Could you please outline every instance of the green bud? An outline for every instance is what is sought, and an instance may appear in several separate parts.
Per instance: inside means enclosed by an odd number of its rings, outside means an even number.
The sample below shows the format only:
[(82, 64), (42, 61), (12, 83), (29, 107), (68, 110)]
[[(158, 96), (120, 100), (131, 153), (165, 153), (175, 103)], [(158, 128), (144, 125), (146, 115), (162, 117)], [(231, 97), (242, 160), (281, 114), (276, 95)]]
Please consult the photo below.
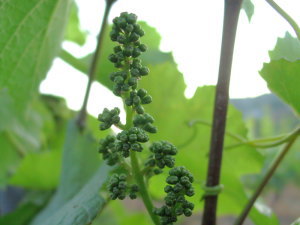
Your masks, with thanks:
[(137, 198), (137, 195), (134, 193), (130, 193), (129, 196), (131, 200), (132, 198), (132, 200)]
[(147, 95), (147, 91), (144, 89), (140, 89), (137, 91), (137, 95), (141, 98), (145, 97)]
[(114, 54), (110, 54), (108, 58), (111, 62), (115, 63), (118, 62), (118, 57)]
[(141, 52), (145, 52), (147, 50), (147, 46), (145, 44), (141, 44), (140, 46), (139, 44), (139, 50), (140, 48)]
[(175, 184), (179, 181), (177, 176), (169, 176), (168, 178), (167, 176), (166, 182), (169, 184)]
[(126, 100), (125, 98), (125, 103), (127, 106), (131, 106), (133, 103), (131, 98), (127, 98)]
[(139, 69), (139, 71), (140, 75), (144, 76), (149, 74), (149, 69), (147, 67), (143, 67)]
[(130, 134), (129, 137), (129, 141), (132, 142), (136, 142), (137, 140), (137, 135), (135, 134)]
[(141, 52), (139, 48), (134, 48), (132, 55), (133, 58), (138, 58), (136, 57), (140, 56)]
[(137, 69), (131, 69), (130, 72), (133, 77), (137, 77), (140, 76), (140, 71)]
[(131, 56), (134, 49), (132, 46), (128, 46), (124, 49), (123, 53), (125, 56), (130, 57)]
[(117, 41), (118, 35), (119, 35), (117, 31), (113, 30), (110, 32), (110, 37), (112, 41)]
[(135, 42), (138, 41), (140, 37), (137, 33), (133, 32), (132, 32), (129, 38), (130, 43), (131, 42)]
[(192, 211), (189, 209), (184, 209), (184, 214), (186, 217), (190, 217), (192, 215)]
[(141, 101), (140, 97), (136, 96), (133, 98), (133, 104), (137, 106), (139, 105)]
[(131, 77), (130, 79), (129, 77), (128, 84), (128, 85), (132, 86), (137, 84), (137, 78), (135, 77)]
[(119, 76), (117, 76), (116, 78), (115, 76), (114, 82), (117, 84), (123, 84), (124, 81), (123, 77)]
[(152, 97), (149, 95), (145, 96), (143, 99), (142, 97), (142, 102), (141, 100), (142, 104), (150, 104), (152, 101)]
[(124, 65), (120, 62), (118, 62), (113, 65), (117, 68), (122, 68), (123, 66)]
[(135, 14), (131, 13), (127, 16), (127, 22), (130, 24), (135, 24), (137, 20), (137, 16)]
[(121, 44), (125, 44), (127, 41), (125, 36), (121, 35), (120, 34), (117, 38), (117, 41)]
[(132, 24), (128, 24), (125, 29), (125, 32), (128, 33), (132, 32), (134, 30), (134, 26)]
[(131, 149), (134, 151), (141, 152), (143, 149), (140, 143), (135, 143), (131, 145)]
[(124, 84), (122, 87), (122, 91), (126, 92), (130, 90), (130, 86), (128, 84)]
[(121, 46), (117, 45), (119, 46), (115, 46), (114, 49), (114, 53), (117, 53), (122, 51), (122, 50)]

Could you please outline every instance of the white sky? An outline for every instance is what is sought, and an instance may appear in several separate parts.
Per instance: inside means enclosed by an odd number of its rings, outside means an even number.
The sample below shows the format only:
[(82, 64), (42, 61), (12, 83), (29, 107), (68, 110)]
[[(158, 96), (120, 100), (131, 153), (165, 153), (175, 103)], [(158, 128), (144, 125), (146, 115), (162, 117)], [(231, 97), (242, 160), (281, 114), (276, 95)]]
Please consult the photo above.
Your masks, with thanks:
[[(183, 74), (187, 85), (186, 96), (191, 97), (198, 86), (210, 84), (216, 84), (217, 80), (223, 17), (223, 0), (216, 1), (188, 0), (118, 0), (113, 7), (108, 21), (110, 21), (124, 11), (132, 12), (138, 15), (138, 19), (146, 21), (150, 25), (155, 27), (162, 37), (161, 50), (166, 51), (172, 51), (179, 69)], [(230, 91), (231, 98), (254, 97), (269, 92), (263, 79), (259, 76), (258, 71), (262, 68), (263, 62), (269, 62), (268, 51), (274, 48), (278, 36), (282, 38), (287, 30), (294, 36), (294, 32), (286, 21), (282, 18), (263, 0), (252, 0), (255, 6), (254, 15), (249, 23), (245, 13), (241, 12), (238, 28), (233, 63)], [(81, 105), (87, 80), (81, 73), (73, 69), (57, 58), (47, 78), (41, 85), (41, 91), (65, 97), (70, 108), (78, 110)], [(86, 45), (82, 48), (70, 43), (65, 43), (63, 46), (78, 56), (82, 56), (92, 51), (96, 44), (95, 40), (100, 24), (104, 8), (104, 0), (77, 0), (80, 11), (81, 26), (91, 34)], [(92, 89), (91, 98), (89, 102), (88, 109), (91, 114), (96, 115), (105, 107), (121, 106), (120, 100), (116, 98), (105, 88), (98, 84), (94, 84)], [(276, 2), (283, 8), (299, 23), (300, 19), (300, 0), (277, 0)]]

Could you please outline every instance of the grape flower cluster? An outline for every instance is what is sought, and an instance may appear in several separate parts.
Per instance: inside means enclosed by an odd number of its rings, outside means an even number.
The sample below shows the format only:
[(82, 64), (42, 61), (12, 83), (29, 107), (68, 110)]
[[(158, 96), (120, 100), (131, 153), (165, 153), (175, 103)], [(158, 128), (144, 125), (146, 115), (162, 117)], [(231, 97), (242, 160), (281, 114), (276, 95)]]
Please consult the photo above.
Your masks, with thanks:
[(113, 175), (109, 181), (108, 187), (108, 191), (109, 189), (111, 199), (113, 200), (117, 199), (117, 198), (121, 200), (125, 199), (126, 196), (129, 191), (129, 196), (131, 199), (135, 199), (137, 198), (138, 186), (135, 184), (128, 186), (127, 181), (127, 176), (126, 174), (122, 174), (118, 175), (119, 174), (113, 174)]
[(155, 208), (153, 212), (161, 217), (161, 221), (163, 225), (171, 225), (177, 221), (177, 216), (184, 215), (188, 217), (192, 215), (192, 211), (194, 208), (194, 204), (186, 200), (185, 197), (186, 196), (190, 197), (194, 195), (194, 190), (192, 184), (194, 179), (191, 173), (184, 167), (180, 166), (174, 168), (169, 171), (169, 175), (166, 180), (169, 185), (166, 186), (164, 190), (167, 194), (165, 198), (165, 204), (160, 208)]
[[(140, 39), (145, 33), (139, 24), (137, 24), (137, 15), (130, 13), (124, 12), (113, 20), (112, 30), (109, 35), (112, 41), (117, 42), (117, 46), (114, 47), (113, 52), (108, 58), (114, 65), (117, 70), (108, 76), (113, 83), (113, 93), (117, 96), (122, 98), (126, 112), (126, 125), (122, 124), (119, 117), (120, 111), (119, 107), (111, 110), (105, 108), (98, 118), (100, 122), (100, 130), (105, 130), (114, 125), (123, 130), (116, 135), (111, 134), (100, 140), (99, 153), (101, 153), (104, 161), (110, 166), (126, 164), (126, 174), (115, 174), (109, 179), (108, 188), (111, 199), (118, 199), (123, 200), (128, 196), (132, 199), (136, 199), (139, 189), (146, 188), (141, 184), (141, 180), (135, 177), (137, 184), (127, 184), (131, 182), (134, 168), (132, 158), (130, 161), (132, 165), (131, 167), (127, 165), (129, 156), (134, 156), (136, 152), (142, 152), (145, 147), (144, 144), (149, 141), (148, 133), (157, 133), (157, 128), (153, 125), (155, 120), (150, 114), (145, 112), (143, 105), (152, 103), (152, 98), (146, 90), (138, 87), (138, 81), (149, 74), (149, 69), (145, 66), (143, 66), (139, 56), (148, 49), (146, 45), (142, 44)], [(169, 172), (170, 176), (166, 180), (168, 184), (165, 189), (166, 194), (164, 207), (154, 209), (154, 213), (161, 217), (162, 224), (171, 224), (177, 220), (177, 216), (181, 215), (190, 216), (194, 205), (186, 200), (184, 195), (191, 196), (195, 193), (192, 187), (193, 177), (184, 167), (175, 167), (175, 160), (174, 156), (178, 153), (176, 147), (168, 141), (159, 141), (153, 143), (149, 148), (150, 155), (146, 161), (144, 170), (138, 171), (141, 175), (147, 175), (147, 171), (151, 171), (149, 178), (154, 174), (160, 174), (163, 168), (167, 167), (172, 168)]]

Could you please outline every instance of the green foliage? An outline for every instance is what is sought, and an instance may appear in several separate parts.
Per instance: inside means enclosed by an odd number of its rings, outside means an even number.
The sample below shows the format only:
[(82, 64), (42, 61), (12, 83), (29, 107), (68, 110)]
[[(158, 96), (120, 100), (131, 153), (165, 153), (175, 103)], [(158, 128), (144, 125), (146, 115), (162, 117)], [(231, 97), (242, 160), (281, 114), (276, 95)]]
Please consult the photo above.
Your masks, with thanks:
[(46, 208), (42, 210), (32, 222), (31, 225), (37, 225), (41, 224), (50, 225), (83, 225), (89, 223), (94, 219), (98, 212), (105, 205), (105, 200), (98, 193), (106, 179), (110, 168), (104, 165), (99, 167), (101, 161), (95, 156), (96, 142), (88, 132), (83, 135), (81, 134), (76, 125), (75, 121), (70, 121), (68, 127), (65, 145), (64, 144), (63, 160), (61, 178), (57, 191)]
[(275, 48), (271, 51), (270, 50), (269, 55), (271, 60), (276, 60), (285, 59), (285, 60), (293, 62), (299, 60), (300, 58), (300, 41), (296, 38), (292, 36), (291, 35), (291, 34), (287, 32), (284, 38), (278, 38)]
[(245, 12), (248, 18), (249, 22), (250, 22), (252, 17), (254, 13), (254, 5), (251, 0), (243, 0), (242, 7), (242, 8)]
[(70, 17), (69, 17), (65, 35), (65, 39), (76, 43), (79, 45), (83, 45), (85, 43), (86, 39), (87, 33), (82, 31), (80, 28), (80, 22), (78, 16), (78, 8), (76, 4), (74, 2), (71, 7)]
[[(148, 76), (147, 81), (142, 80), (140, 83), (141, 87), (147, 89), (154, 99), (151, 107), (145, 106), (145, 108), (155, 119), (155, 123), (159, 131), (156, 135), (150, 135), (151, 140), (158, 141), (162, 139), (166, 139), (173, 143), (178, 149), (177, 164), (186, 166), (194, 176), (199, 188), (205, 179), (207, 167), (207, 156), (209, 148), (209, 143), (210, 127), (201, 125), (201, 123), (195, 122), (193, 126), (188, 126), (189, 122), (196, 121), (204, 121), (211, 125), (213, 104), (215, 88), (209, 86), (198, 88), (193, 98), (187, 100), (184, 96), (185, 85), (182, 76), (178, 71), (175, 64), (170, 62), (150, 67), (152, 76)], [(241, 177), (246, 174), (259, 173), (262, 165), (262, 156), (251, 146), (243, 145), (237, 148), (225, 150), (223, 158), (221, 182), (225, 186), (224, 190), (220, 195), (220, 199), (218, 209), (219, 214), (237, 214), (248, 199), (243, 186), (240, 181)], [(240, 112), (230, 105), (228, 115), (227, 131), (241, 138), (247, 139), (247, 131)], [(153, 195), (160, 198), (164, 195), (163, 190), (164, 177), (155, 176), (150, 181), (150, 190)], [(250, 217), (258, 224), (272, 224), (276, 224), (276, 219), (270, 216), (262, 214), (258, 211), (254, 210)], [(230, 146), (241, 142), (233, 136), (227, 135), (225, 141), (225, 146)], [(199, 202), (202, 193), (196, 192), (196, 197), (190, 198), (198, 210), (201, 206)], [(159, 83), (164, 83), (164, 88), (156, 88)], [(243, 163), (246, 158), (248, 163)]]
[(265, 79), (268, 84), (269, 89), (276, 94), (281, 98), (294, 109), (296, 114), (299, 116), (300, 114), (300, 100), (299, 102), (300, 91), (298, 87), (300, 80), (299, 76), (300, 68), (300, 61), (291, 62), (284, 59), (279, 59), (281, 60), (272, 61), (269, 63), (264, 65), (263, 69), (260, 72), (261, 76)]
[(269, 89), (281, 98), (294, 109), (297, 116), (300, 116), (300, 107), (299, 98), (298, 98), (300, 94), (298, 90), (299, 76), (298, 77), (300, 66), (299, 62), (300, 56), (300, 41), (296, 38), (293, 37), (287, 32), (284, 38), (279, 38), (274, 49), (275, 50), (270, 51), (269, 54), (271, 59), (270, 63), (265, 63), (261, 71), (260, 72), (261, 76), (265, 79), (268, 85)]
[[(0, 76), (0, 142), (1, 146), (0, 169), (0, 187), (10, 184), (32, 190), (43, 190), (41, 196), (32, 196), (22, 201), (15, 211), (0, 218), (0, 224), (11, 225), (82, 225), (90, 223), (94, 225), (115, 224), (151, 224), (144, 211), (133, 212), (128, 207), (119, 202), (112, 202), (98, 218), (94, 220), (99, 212), (106, 206), (106, 200), (98, 192), (107, 185), (111, 199), (123, 199), (127, 196), (134, 200), (139, 194), (144, 201), (147, 190), (158, 202), (164, 199), (165, 205), (155, 210), (157, 215), (161, 216), (164, 224), (174, 223), (178, 215), (190, 216), (194, 206), (198, 212), (202, 205), (200, 188), (206, 177), (213, 104), (215, 88), (210, 86), (198, 88), (191, 100), (184, 97), (185, 84), (170, 53), (162, 53), (159, 49), (160, 37), (156, 30), (143, 22), (136, 23), (136, 15), (124, 13), (114, 21), (114, 25), (107, 28), (102, 47), (97, 76), (97, 80), (123, 98), (127, 114), (126, 125), (121, 124), (119, 115), (120, 109), (105, 110), (99, 115), (100, 129), (103, 130), (99, 136), (96, 118), (87, 117), (87, 131), (79, 131), (74, 120), (65, 122), (74, 116), (61, 100), (50, 96), (38, 97), (38, 87), (59, 51), (66, 23), (69, 17), (65, 38), (80, 45), (85, 44), (86, 34), (80, 30), (76, 6), (71, 4), (71, 0), (36, 0), (19, 2), (12, 0), (0, 2), (0, 65), (2, 76)], [(230, 104), (229, 108), (221, 179), (224, 189), (220, 195), (218, 215), (238, 214), (247, 201), (249, 190), (244, 182), (246, 175), (260, 173), (263, 165), (263, 157), (252, 145), (242, 144), (248, 141), (248, 133), (240, 112)], [(293, 107), (297, 114), (300, 114), (298, 79), (300, 50), (299, 40), (287, 33), (285, 37), (279, 39), (274, 50), (270, 52), (271, 63), (264, 64), (261, 74), (272, 91)], [(274, 214), (268, 212), (263, 204), (257, 203), (249, 215), (255, 225), (275, 225), (279, 223)], [(87, 73), (91, 58), (91, 54), (80, 60), (66, 52), (62, 52), (61, 57), (75, 68)], [(92, 135), (91, 130), (101, 138), (99, 151), (108, 165), (121, 165), (120, 175), (112, 175), (108, 185), (105, 184), (110, 172), (116, 167), (108, 167), (96, 156), (97, 142)], [(244, 0), (242, 6), (250, 20), (254, 12), (254, 7), (251, 0)], [(123, 130), (114, 136), (108, 128), (113, 125)], [(49, 190), (57, 189), (46, 207), (41, 210), (50, 197)], [(288, 162), (297, 169), (297, 156)], [(190, 172), (180, 167), (175, 167), (175, 154), (177, 154), (176, 164), (184, 165)], [(110, 38), (118, 43), (118, 47), (110, 42), (108, 32), (112, 28)], [(162, 171), (166, 167), (172, 168), (168, 171)], [(188, 203), (184, 196), (191, 197)], [(141, 169), (136, 176), (136, 168)], [(130, 155), (132, 164), (128, 165)], [(141, 65), (141, 58), (146, 66)], [(117, 72), (110, 73), (117, 67)], [(150, 74), (146, 79), (140, 79)], [(140, 38), (147, 46), (140, 42)], [(138, 151), (139, 158), (135, 158)]]
[[(16, 171), (14, 175), (10, 178), (9, 183), (12, 185), (26, 188), (35, 189), (53, 189), (57, 187), (60, 173), (61, 155), (60, 151), (52, 151), (50, 152), (45, 152), (38, 154), (27, 154), (25, 158), (21, 162), (19, 167)], [(48, 172), (51, 171), (51, 173)]]
[[(7, 114), (9, 113), (11, 114), (11, 118), (6, 120), (10, 123), (5, 123), (6, 117), (0, 118), (1, 124), (3, 120), (4, 127), (2, 131), (0, 131), (1, 148), (0, 171), (0, 186), (5, 185), (9, 176), (14, 173), (20, 160), (28, 153), (35, 153), (40, 152), (44, 150), (51, 135), (50, 135), (53, 131), (53, 121), (50, 113), (42, 102), (36, 101), (27, 106), (27, 111), (15, 113), (13, 107), (5, 110)], [(4, 97), (7, 95), (3, 95)]]
[(18, 0), (12, 0), (10, 1), (2, 1), (0, 9), (0, 25), (1, 29), (0, 34), (1, 38), (0, 45), (0, 66), (1, 70), (0, 83), (0, 90), (5, 89), (8, 93), (18, 110), (23, 110), (30, 99), (37, 95), (39, 83), (44, 79), (47, 72), (51, 65), (53, 59), (57, 54), (60, 48), (71, 0), (48, 0), (42, 1), (38, 0), (28, 1), (23, 1), (21, 5)]
[(31, 219), (38, 213), (49, 199), (51, 193), (50, 193), (46, 191), (39, 192), (41, 191), (29, 191), (24, 198), (21, 203), (17, 208), (17, 209), (12, 212), (7, 214), (2, 217), (0, 217), (0, 224), (3, 225), (27, 225), (29, 224)]

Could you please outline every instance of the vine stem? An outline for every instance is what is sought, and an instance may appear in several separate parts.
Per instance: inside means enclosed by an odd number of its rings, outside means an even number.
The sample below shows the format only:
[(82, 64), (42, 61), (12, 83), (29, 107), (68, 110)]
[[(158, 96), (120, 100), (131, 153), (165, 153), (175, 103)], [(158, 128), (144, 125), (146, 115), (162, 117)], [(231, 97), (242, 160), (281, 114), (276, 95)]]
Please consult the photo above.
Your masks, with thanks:
[(77, 125), (81, 131), (84, 129), (86, 124), (87, 110), (87, 106), (92, 84), (95, 79), (97, 68), (99, 62), (100, 56), (100, 52), (102, 45), (106, 26), (107, 26), (108, 15), (113, 4), (116, 0), (106, 0), (105, 10), (104, 13), (101, 26), (100, 29), (97, 40), (97, 44), (95, 52), (92, 58), (92, 62), (91, 62), (88, 73), (88, 82), (82, 106), (78, 115), (77, 120)]
[(154, 208), (149, 194), (145, 183), (143, 175), (141, 172), (136, 154), (133, 150), (130, 155), (133, 174), (137, 183), (139, 187), (139, 191), (140, 193), (145, 206), (152, 220), (156, 225), (160, 225), (160, 223), (159, 219), (153, 212), (153, 208)]
[(293, 18), (280, 7), (277, 3), (272, 0), (266, 0), (267, 3), (276, 11), (289, 23), (294, 30), (296, 34), (298, 39), (300, 40), (300, 29), (298, 25)]
[[(225, 131), (227, 110), (229, 98), (229, 87), (234, 45), (238, 21), (242, 0), (225, 0), (223, 29), (221, 53), (219, 70), (218, 81), (216, 89), (216, 93), (214, 109), (213, 123), (210, 148), (209, 162), (206, 185), (208, 187), (213, 187), (219, 185), (221, 167), (223, 147)], [(214, 196), (205, 196), (204, 211), (202, 221), (203, 225), (216, 225), (216, 216), (218, 195)]]
[(271, 166), (262, 180), (258, 187), (255, 191), (252, 196), (249, 200), (246, 206), (240, 215), (237, 219), (235, 223), (235, 225), (242, 225), (258, 197), (262, 192), (264, 188), (267, 184), (268, 182), (275, 172), (279, 165), (282, 161), (289, 150), (300, 134), (300, 128), (298, 128), (287, 144), (286, 144), (277, 156), (273, 162)]
[[(139, 192), (142, 198), (144, 204), (154, 224), (159, 225), (160, 225), (160, 222), (158, 217), (153, 213), (153, 209), (154, 207), (146, 186), (143, 174), (143, 172), (141, 171), (137, 156), (135, 151), (131, 151), (130, 156), (131, 161), (131, 165), (133, 176), (137, 183), (139, 188)], [(127, 130), (131, 127), (132, 123), (133, 112), (132, 109), (124, 104), (125, 105), (126, 113), (126, 122), (125, 129)]]

